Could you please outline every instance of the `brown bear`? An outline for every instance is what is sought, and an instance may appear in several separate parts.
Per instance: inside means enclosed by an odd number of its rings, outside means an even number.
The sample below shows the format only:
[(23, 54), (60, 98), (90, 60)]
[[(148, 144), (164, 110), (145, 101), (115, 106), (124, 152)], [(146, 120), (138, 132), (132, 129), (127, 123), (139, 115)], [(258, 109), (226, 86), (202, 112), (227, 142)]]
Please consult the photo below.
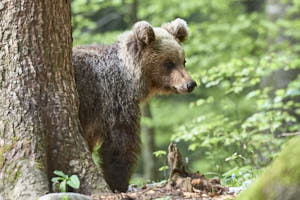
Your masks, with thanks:
[(123, 192), (127, 191), (130, 177), (140, 149), (140, 138), (139, 134), (140, 124), (140, 113), (139, 104), (155, 94), (160, 93), (187, 93), (192, 91), (196, 87), (196, 83), (190, 76), (186, 70), (185, 65), (185, 56), (181, 43), (187, 38), (188, 30), (186, 22), (181, 19), (177, 19), (169, 23), (165, 24), (161, 27), (152, 27), (148, 22), (142, 21), (136, 23), (131, 31), (122, 34), (114, 44), (106, 46), (81, 46), (73, 49), (73, 57), (72, 61), (74, 67), (76, 84), (80, 100), (79, 116), (83, 130), (84, 136), (92, 150), (97, 143), (101, 144), (100, 152), (101, 164), (105, 180), (113, 191)]

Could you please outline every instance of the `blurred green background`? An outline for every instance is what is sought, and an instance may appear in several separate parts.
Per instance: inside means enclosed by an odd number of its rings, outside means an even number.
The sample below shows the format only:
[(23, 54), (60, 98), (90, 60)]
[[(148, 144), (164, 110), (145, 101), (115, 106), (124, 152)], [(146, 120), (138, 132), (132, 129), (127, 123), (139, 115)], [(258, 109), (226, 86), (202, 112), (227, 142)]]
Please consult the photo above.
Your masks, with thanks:
[(300, 0), (190, 0), (186, 1), (176, 0), (163, 1), (159, 0), (72, 0), (72, 8), (73, 40), (74, 46), (82, 44), (109, 44), (114, 42), (119, 34), (130, 29), (137, 20), (146, 20), (155, 27), (179, 17), (185, 19), (189, 26), (190, 37), (184, 44), (188, 70), (199, 86), (192, 94), (180, 95), (159, 96), (154, 98), (147, 104), (142, 106), (143, 113), (142, 126), (143, 150), (132, 183), (141, 184), (151, 181), (158, 181), (168, 178), (166, 151), (171, 140), (177, 143), (182, 153), (187, 166), (192, 171), (198, 171), (208, 176), (219, 176), (224, 185), (239, 186), (252, 179), (266, 166), (272, 161), (287, 140), (299, 133), (300, 129), (300, 15)]

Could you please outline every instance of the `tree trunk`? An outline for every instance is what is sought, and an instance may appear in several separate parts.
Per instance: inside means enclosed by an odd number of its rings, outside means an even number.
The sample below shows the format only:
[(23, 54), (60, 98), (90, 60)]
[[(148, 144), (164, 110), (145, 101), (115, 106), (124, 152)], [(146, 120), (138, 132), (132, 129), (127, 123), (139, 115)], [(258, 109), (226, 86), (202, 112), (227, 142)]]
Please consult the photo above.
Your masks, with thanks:
[(241, 2), (245, 5), (247, 13), (249, 13), (256, 12), (261, 10), (264, 4), (265, 0), (244, 0)]
[[(142, 124), (142, 131), (143, 137), (144, 139), (142, 144), (143, 162), (144, 178), (148, 180), (153, 180), (155, 175), (155, 169), (154, 165), (155, 165), (153, 153), (155, 148), (154, 137), (155, 135), (155, 131), (153, 127), (145, 124)], [(130, 17), (130, 21), (132, 25), (137, 22), (138, 18), (138, 0), (134, 0), (131, 4), (129, 16)], [(146, 119), (152, 120), (152, 116), (150, 106), (150, 105), (147, 101), (142, 107), (142, 113), (143, 117), (148, 118)]]
[[(270, 75), (263, 78), (260, 84), (260, 87), (263, 88), (267, 87), (271, 87), (275, 90), (280, 89), (286, 89), (291, 81), (295, 80), (298, 76), (300, 72), (300, 68), (299, 67), (294, 69), (285, 70), (284, 67), (286, 66), (282, 66), (282, 68), (272, 72)], [(285, 18), (287, 14), (289, 9), (292, 5), (290, 4), (285, 4), (280, 0), (266, 0), (265, 12), (267, 16), (271, 21), (275, 23), (279, 20)], [(276, 38), (272, 39), (271, 38), (269, 42), (270, 44), (277, 43), (281, 43), (284, 41), (289, 41), (292, 45), (296, 42), (296, 38), (288, 38), (283, 35), (284, 29), (285, 28), (281, 28)], [(298, 122), (300, 121), (300, 116), (298, 113), (294, 112), (294, 108), (293, 108), (288, 111), (291, 115), (295, 116)], [(299, 99), (295, 98), (291, 98), (295, 102), (299, 102)], [(280, 54), (280, 52), (277, 53)]]
[(81, 182), (80, 192), (89, 194), (96, 190), (97, 192), (108, 191), (107, 187), (92, 161), (91, 156), (81, 134), (81, 129), (78, 117), (78, 99), (73, 76), (73, 69), (71, 64), (72, 46), (70, 0), (1, 0), (0, 5), (0, 193), (5, 200), (10, 200), (34, 199), (50, 191), (50, 180), (53, 175), (53, 170), (61, 170), (70, 175), (77, 174)]
[[(293, 80), (297, 78), (298, 74), (300, 73), (300, 69), (297, 69), (289, 70), (280, 69), (275, 71), (270, 75), (266, 77), (262, 80), (261, 87), (263, 88), (268, 86), (272, 86), (275, 89), (287, 88), (288, 84)], [(287, 4), (283, 4), (281, 0), (266, 0), (265, 12), (267, 16), (271, 21), (275, 23), (279, 20), (284, 18), (286, 16), (287, 12), (287, 11), (291, 5)], [(287, 38), (283, 36), (284, 29), (283, 31), (282, 28), (276, 38), (269, 41), (270, 44), (283, 42), (285, 40), (289, 40), (292, 38)], [(286, 66), (282, 66), (283, 69)]]
[(284, 17), (288, 8), (288, 4), (283, 4), (281, 0), (266, 0), (265, 12), (269, 19), (275, 22), (276, 21)]
[[(147, 180), (154, 180), (155, 176), (155, 166), (154, 157), (153, 153), (155, 148), (155, 141), (154, 143), (155, 132), (154, 128), (150, 125), (144, 124), (142, 126), (142, 132), (144, 140), (143, 141), (143, 162), (144, 174), (144, 178)], [(147, 104), (143, 105), (142, 112), (143, 117), (145, 117), (150, 120), (152, 120), (152, 117), (149, 103), (145, 103)]]
[(298, 136), (287, 143), (285, 147), (277, 159), (265, 170), (264, 174), (260, 177), (254, 182), (253, 186), (243, 193), (236, 199), (241, 200), (295, 200), (299, 199), (300, 195), (300, 161), (299, 157), (300, 153), (300, 137)]
[(133, 0), (133, 2), (132, 2), (130, 7), (130, 11), (129, 15), (131, 24), (135, 24), (133, 23), (137, 22), (138, 18), (137, 19), (138, 7), (138, 0)]

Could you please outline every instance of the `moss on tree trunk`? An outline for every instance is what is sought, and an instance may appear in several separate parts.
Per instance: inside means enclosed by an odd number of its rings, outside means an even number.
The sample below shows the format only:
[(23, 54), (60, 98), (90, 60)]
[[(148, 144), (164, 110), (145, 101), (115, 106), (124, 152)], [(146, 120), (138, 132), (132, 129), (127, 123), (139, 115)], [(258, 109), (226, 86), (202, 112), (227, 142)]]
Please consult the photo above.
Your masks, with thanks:
[(281, 153), (274, 161), (254, 183), (250, 188), (237, 197), (238, 200), (296, 200), (300, 198), (300, 139), (300, 135), (290, 140), (285, 146)]
[(78, 117), (78, 107), (79, 99), (76, 91), (71, 60), (72, 54), (71, 15), (70, 0), (0, 0), (0, 7), (0, 193), (5, 200), (12, 200), (35, 199), (40, 196), (51, 191), (50, 180), (53, 175), (53, 170), (61, 170), (70, 175), (77, 174), (82, 184), (78, 191), (87, 194), (98, 192), (109, 191), (107, 186), (92, 160), (91, 155), (81, 134), (81, 129)]

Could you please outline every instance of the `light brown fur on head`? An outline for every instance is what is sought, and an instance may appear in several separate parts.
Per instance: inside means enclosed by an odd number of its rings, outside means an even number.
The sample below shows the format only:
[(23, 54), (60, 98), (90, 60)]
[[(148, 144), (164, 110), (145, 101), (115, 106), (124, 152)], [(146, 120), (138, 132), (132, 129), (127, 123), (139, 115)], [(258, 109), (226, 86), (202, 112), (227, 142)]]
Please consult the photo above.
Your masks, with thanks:
[[(151, 96), (157, 93), (186, 93), (192, 91), (187, 85), (192, 82), (195, 83), (186, 70), (185, 65), (185, 58), (184, 51), (181, 44), (188, 36), (188, 29), (185, 21), (181, 19), (177, 19), (169, 23), (165, 24), (161, 27), (153, 27), (148, 23), (144, 21), (139, 22), (134, 25), (132, 32), (127, 33), (125, 37), (126, 43), (126, 50), (127, 52), (124, 58), (132, 62), (127, 64), (135, 67), (143, 77), (144, 83), (148, 94), (145, 96)], [(127, 57), (133, 58), (131, 60)]]

